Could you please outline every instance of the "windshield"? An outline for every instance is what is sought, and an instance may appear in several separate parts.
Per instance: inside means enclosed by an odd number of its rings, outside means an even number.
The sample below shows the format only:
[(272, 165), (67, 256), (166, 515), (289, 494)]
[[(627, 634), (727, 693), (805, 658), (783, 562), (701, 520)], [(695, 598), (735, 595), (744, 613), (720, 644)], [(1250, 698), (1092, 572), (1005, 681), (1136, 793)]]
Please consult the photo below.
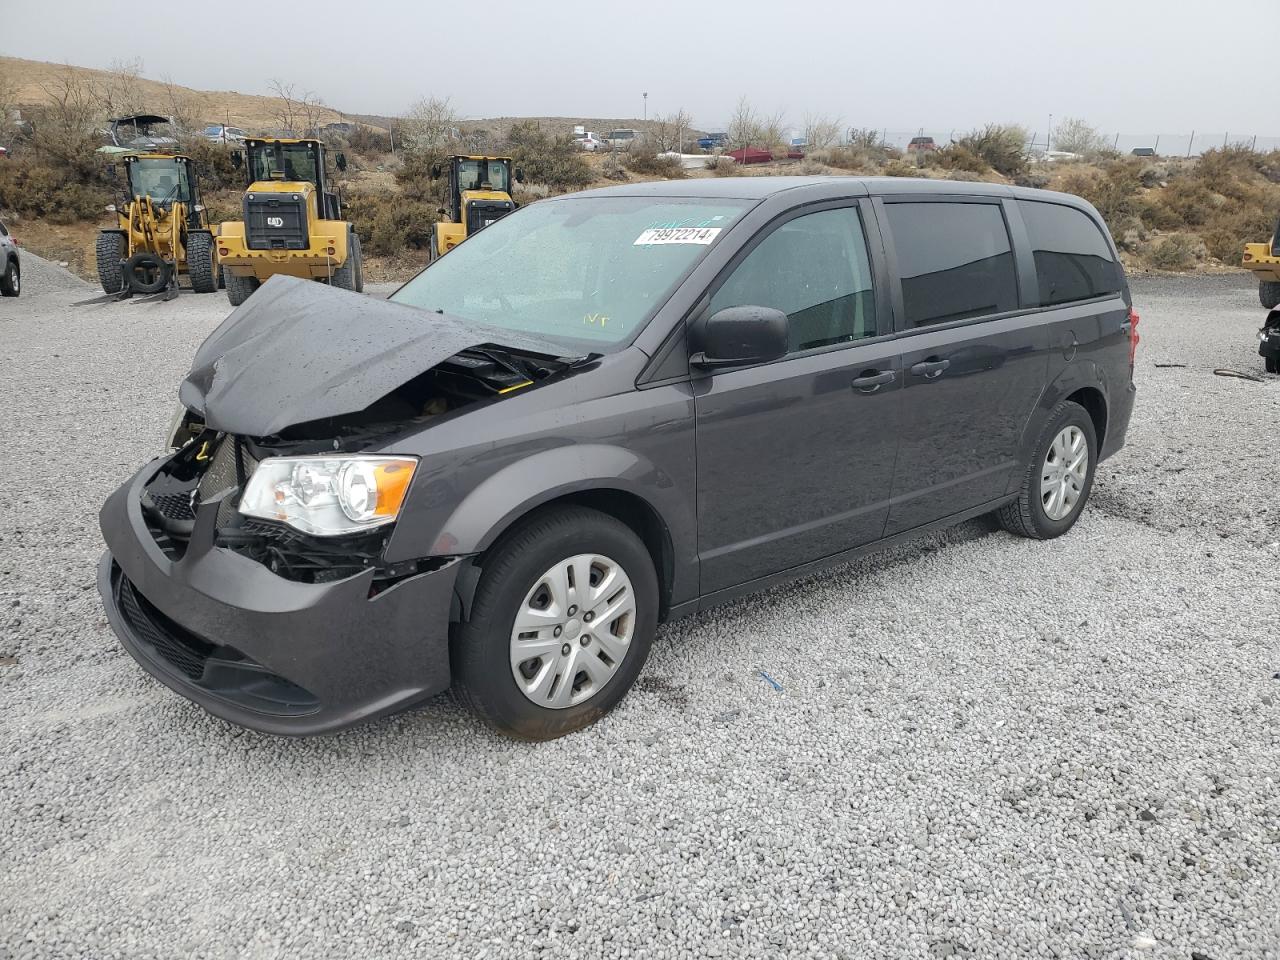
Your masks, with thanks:
[(129, 165), (130, 192), (132, 196), (149, 196), (156, 203), (166, 205), (176, 201), (186, 203), (190, 201), (190, 195), (186, 165), (171, 159), (137, 159)]
[(508, 163), (498, 160), (464, 159), (459, 161), (458, 183), (460, 192), (483, 189), (502, 192), (509, 192), (510, 188)]
[(253, 145), (249, 151), (251, 181), (279, 180), (317, 183), (315, 144), (304, 143), (264, 143)]
[(392, 300), (562, 342), (572, 352), (609, 352), (619, 349), (636, 335), (685, 274), (746, 208), (742, 202), (702, 199), (685, 202), (668, 198), (587, 197), (535, 203), (503, 218), (469, 238), (393, 294)]

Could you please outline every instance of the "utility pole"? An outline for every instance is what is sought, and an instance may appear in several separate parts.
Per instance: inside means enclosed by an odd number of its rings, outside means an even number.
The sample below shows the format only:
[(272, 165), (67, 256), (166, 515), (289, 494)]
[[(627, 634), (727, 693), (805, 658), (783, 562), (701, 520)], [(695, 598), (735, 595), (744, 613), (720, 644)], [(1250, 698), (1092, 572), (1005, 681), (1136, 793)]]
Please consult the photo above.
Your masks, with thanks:
[(1192, 153), (1193, 146), (1194, 144), (1195, 132), (1196, 131), (1192, 130), (1187, 152), (1186, 157), (1189, 159)]
[(1048, 125), (1046, 135), (1046, 154), (1051, 148), (1052, 119), (1052, 115), (1050, 112), (1048, 119)]
[(648, 93), (644, 92), (642, 95), (644, 104), (644, 112), (643, 116), (646, 123), (647, 121), (647, 101)]

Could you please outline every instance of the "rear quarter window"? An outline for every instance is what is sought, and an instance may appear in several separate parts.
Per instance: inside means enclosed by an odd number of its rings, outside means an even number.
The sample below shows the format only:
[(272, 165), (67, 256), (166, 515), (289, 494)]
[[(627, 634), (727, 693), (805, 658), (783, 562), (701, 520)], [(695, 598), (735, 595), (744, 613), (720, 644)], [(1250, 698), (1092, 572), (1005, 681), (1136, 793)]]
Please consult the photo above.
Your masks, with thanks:
[(1050, 305), (1088, 299), (1118, 292), (1123, 288), (1123, 275), (1100, 226), (1085, 212), (1076, 208), (1049, 202), (1019, 200), (1018, 204), (1027, 230), (1034, 257), (1041, 305)]
[(1017, 309), (1019, 305), (1016, 273), (1010, 240), (1001, 207), (994, 203), (972, 203), (949, 201), (886, 203), (885, 208), (900, 276), (906, 326), (915, 327), (995, 314)]

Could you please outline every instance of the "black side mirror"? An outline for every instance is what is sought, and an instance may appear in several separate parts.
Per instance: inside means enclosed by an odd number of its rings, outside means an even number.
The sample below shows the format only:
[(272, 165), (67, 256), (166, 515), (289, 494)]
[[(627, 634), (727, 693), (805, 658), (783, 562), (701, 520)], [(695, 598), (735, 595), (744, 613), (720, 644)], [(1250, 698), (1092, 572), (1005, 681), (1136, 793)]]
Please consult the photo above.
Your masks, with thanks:
[(239, 150), (233, 150), (230, 155), (230, 159), (233, 167), (238, 170), (240, 169), (243, 163), (243, 153)]
[(780, 310), (760, 306), (748, 305), (725, 308), (696, 324), (693, 331), (693, 343), (695, 351), (689, 360), (692, 365), (707, 368), (724, 367), (767, 362), (781, 358), (788, 352), (788, 317)]
[(514, 172), (514, 177), (515, 181), (519, 183), (523, 183), (525, 179), (523, 170), (521, 168), (517, 167)]
[(335, 163), (338, 171), (346, 171), (348, 164), (344, 153), (340, 152), (336, 155)]
[(439, 179), (441, 175), (441, 168), (439, 164), (436, 164), (431, 167), (430, 173), (431, 179)]

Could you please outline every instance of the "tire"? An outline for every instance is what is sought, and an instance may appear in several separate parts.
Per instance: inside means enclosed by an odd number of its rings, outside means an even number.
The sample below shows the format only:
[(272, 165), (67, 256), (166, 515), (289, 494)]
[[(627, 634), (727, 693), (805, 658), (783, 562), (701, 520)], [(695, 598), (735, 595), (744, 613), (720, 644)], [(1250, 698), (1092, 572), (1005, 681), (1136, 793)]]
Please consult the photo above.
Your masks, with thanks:
[(1271, 355), (1264, 358), (1266, 372), (1270, 374), (1280, 374), (1280, 355)]
[(4, 272), (0, 276), (0, 295), (7, 297), (19, 297), (21, 290), (21, 275), (20, 266), (16, 259), (10, 258)]
[(98, 234), (95, 246), (95, 253), (97, 272), (104, 293), (120, 293), (124, 287), (124, 277), (123, 262), (126, 250), (125, 237), (121, 233), (113, 231), (103, 231)]
[(229, 302), (233, 307), (237, 307), (244, 303), (259, 286), (259, 281), (254, 277), (241, 277), (231, 273), (228, 268), (222, 267), (222, 274), (225, 288)]
[(218, 286), (213, 235), (204, 231), (194, 231), (188, 235), (186, 250), (188, 273), (193, 291), (197, 293), (212, 293), (217, 291)]
[[(659, 593), (653, 561), (643, 543), (630, 528), (608, 515), (586, 507), (560, 507), (537, 512), (502, 537), (486, 555), (469, 619), (455, 625), (450, 650), (456, 697), (493, 729), (517, 739), (536, 741), (557, 738), (583, 728), (608, 713), (626, 694), (644, 666), (656, 628)], [(588, 628), (586, 617), (560, 610), (560, 623), (535, 631), (542, 636), (524, 641), (553, 647), (548, 654), (513, 665), (512, 645), (517, 614), (538, 602), (545, 576), (567, 560), (592, 555), (591, 576), (623, 574), (619, 584), (629, 581), (634, 605), (630, 641), (620, 648), (614, 630), (625, 629), (624, 617)], [(534, 690), (528, 695), (516, 682), (517, 669)], [(536, 681), (546, 669), (555, 678), (542, 686)], [(609, 598), (598, 595), (593, 608), (597, 613)], [(606, 651), (622, 652), (610, 667)], [(610, 639), (606, 644), (599, 639), (601, 625)], [(549, 706), (558, 696), (569, 705)], [(614, 566), (596, 568), (595, 560)]]
[(1273, 309), (1280, 305), (1280, 281), (1259, 281), (1259, 299), (1262, 306), (1267, 309)]
[[(132, 291), (141, 294), (155, 294), (167, 289), (172, 275), (173, 265), (156, 254), (145, 251), (141, 251), (132, 255), (124, 264), (125, 280)], [(151, 273), (151, 280), (142, 279), (147, 273)]]
[[(1036, 444), (1030, 462), (1026, 469), (1017, 499), (995, 512), (1001, 526), (1010, 533), (1039, 540), (1056, 538), (1069, 531), (1078, 518), (1089, 497), (1096, 467), (1098, 446), (1095, 429), (1089, 413), (1074, 401), (1062, 401), (1054, 409)], [(1074, 428), (1083, 439), (1087, 452), (1086, 470), (1082, 481), (1077, 478), (1074, 487), (1075, 499), (1064, 514), (1054, 517), (1046, 507), (1046, 496), (1042, 492), (1043, 472), (1052, 465), (1048, 462), (1049, 451), (1059, 436)], [(1055, 450), (1055, 459), (1061, 455)]]
[(360, 252), (358, 236), (353, 231), (349, 234), (348, 243), (348, 254), (343, 264), (333, 271), (329, 285), (347, 290), (358, 291), (362, 288), (362, 272), (359, 260)]

